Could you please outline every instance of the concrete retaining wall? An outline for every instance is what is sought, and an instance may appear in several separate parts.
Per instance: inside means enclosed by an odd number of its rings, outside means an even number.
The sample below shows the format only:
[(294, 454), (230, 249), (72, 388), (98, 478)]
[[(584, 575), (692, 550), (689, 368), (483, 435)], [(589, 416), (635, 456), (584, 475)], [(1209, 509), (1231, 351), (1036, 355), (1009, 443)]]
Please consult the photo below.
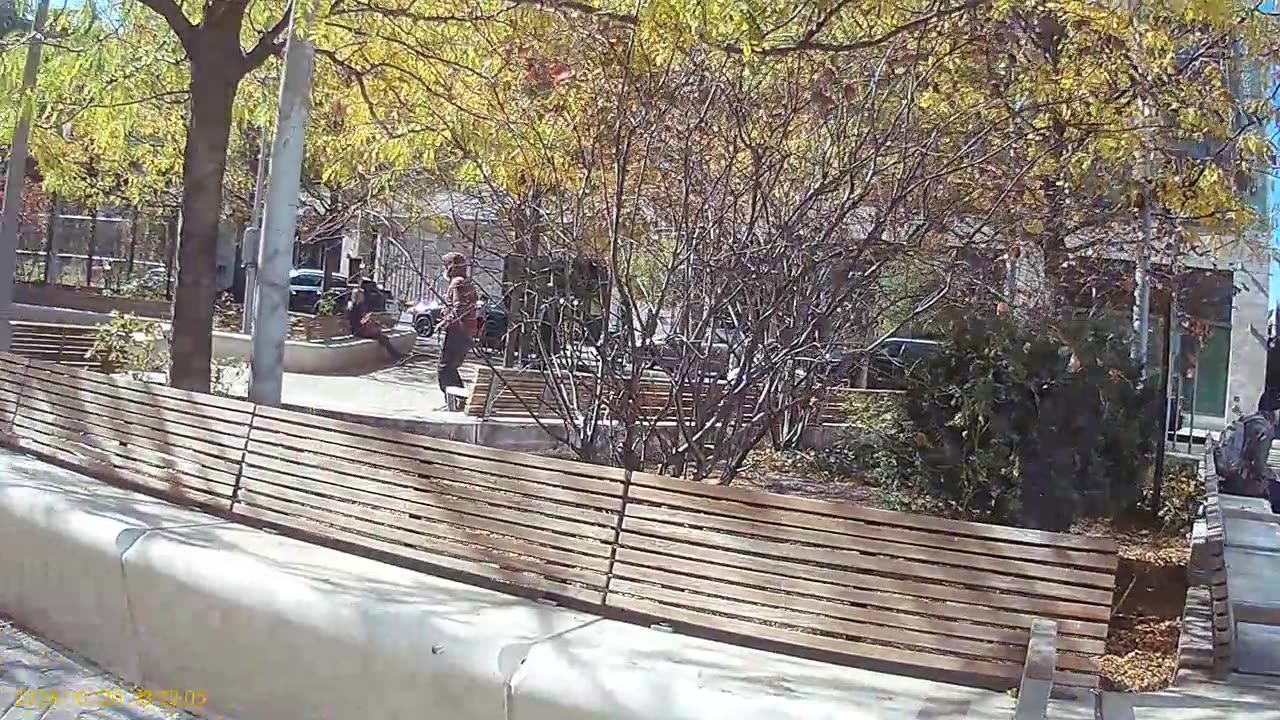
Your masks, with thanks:
[(15, 283), (14, 302), (35, 306), (44, 306), (60, 309), (72, 309), (107, 314), (114, 311), (150, 318), (166, 318), (171, 316), (171, 303), (166, 300), (154, 300), (104, 295), (100, 289), (25, 283)]
[[(352, 374), (386, 366), (386, 354), (375, 341), (347, 338), (318, 342), (287, 341), (285, 352), (285, 372), (304, 374)], [(68, 308), (15, 304), (15, 319), (23, 321), (73, 325), (96, 326), (108, 323), (110, 314)], [(213, 334), (213, 353), (216, 360), (238, 360), (248, 363), (251, 347), (250, 336), (217, 330)], [(389, 331), (392, 341), (401, 352), (407, 353), (412, 350), (416, 341), (416, 333), (407, 329)], [(160, 340), (162, 351), (168, 341)], [(164, 332), (168, 333), (168, 325), (162, 325)]]
[(1014, 702), (1008, 695), (830, 665), (663, 632), (500, 594), (239, 526), (0, 451), (0, 613), (147, 689), (207, 693), (207, 712), (252, 720), (379, 719), (522, 720), (773, 720), (857, 717), (872, 720), (1011, 718)]
[[(385, 366), (388, 362), (385, 350), (375, 341), (348, 337), (321, 342), (286, 341), (284, 358), (285, 372), (304, 374), (353, 374)], [(251, 355), (252, 341), (250, 336), (232, 332), (214, 331), (213, 336), (213, 352), (215, 359), (249, 361)], [(392, 330), (388, 334), (394, 346), (404, 354), (412, 350), (416, 341), (416, 332), (405, 330)]]

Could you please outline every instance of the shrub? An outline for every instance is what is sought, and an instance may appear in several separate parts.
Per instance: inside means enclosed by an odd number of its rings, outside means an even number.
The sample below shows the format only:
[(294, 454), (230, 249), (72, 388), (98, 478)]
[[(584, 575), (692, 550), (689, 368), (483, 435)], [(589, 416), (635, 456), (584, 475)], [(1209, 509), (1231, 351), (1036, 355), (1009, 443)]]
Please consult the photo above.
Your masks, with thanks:
[(1158, 417), (1155, 393), (1138, 385), (1136, 368), (1129, 359), (1127, 338), (1094, 321), (1065, 321), (1036, 328), (1022, 327), (1011, 316), (979, 317), (970, 315), (954, 319), (949, 340), (935, 358), (917, 369), (908, 389), (906, 409), (913, 431), (905, 445), (914, 452), (918, 489), (940, 503), (949, 515), (1065, 531), (1080, 516), (1114, 516), (1132, 507), (1140, 495), (1143, 478), (1153, 456)]
[[(1196, 463), (1182, 462), (1167, 457), (1162, 485), (1158, 517), (1165, 532), (1176, 535), (1185, 535), (1191, 528), (1203, 499), (1203, 488)], [(1142, 509), (1151, 508), (1152, 485), (1148, 483), (1143, 489)]]
[(109, 296), (145, 300), (164, 300), (166, 296), (166, 289), (163, 284), (157, 284), (154, 277), (148, 276), (130, 278), (120, 283), (113, 289), (110, 284), (103, 291), (103, 296)]
[(89, 358), (102, 363), (106, 372), (147, 372), (164, 366), (164, 354), (156, 350), (156, 341), (161, 337), (156, 323), (140, 319), (132, 314), (126, 315), (114, 310), (108, 322), (98, 327), (94, 343), (87, 354)]

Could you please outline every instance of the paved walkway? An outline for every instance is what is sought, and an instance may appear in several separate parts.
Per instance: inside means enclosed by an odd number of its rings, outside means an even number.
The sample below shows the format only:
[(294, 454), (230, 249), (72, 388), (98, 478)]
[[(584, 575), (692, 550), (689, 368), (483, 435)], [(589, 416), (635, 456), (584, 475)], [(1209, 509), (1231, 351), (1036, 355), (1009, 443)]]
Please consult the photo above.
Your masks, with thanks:
[[(445, 401), (437, 382), (438, 343), (423, 339), (415, 350), (416, 356), (405, 364), (386, 368), (362, 375), (346, 376), (284, 373), (281, 401), (289, 405), (315, 408), (360, 415), (424, 422), (457, 422), (465, 419), (461, 414), (444, 410)], [(249, 381), (247, 368), (240, 368), (236, 376), (227, 375), (222, 380), (220, 389), (234, 396), (247, 397)], [(475, 371), (463, 367), (463, 378), (471, 377)]]
[[(1266, 500), (1261, 499), (1223, 496), (1222, 507), (1227, 512), (1225, 534), (1226, 540), (1225, 555), (1231, 601), (1280, 611), (1280, 528)], [(1280, 685), (1280, 628), (1239, 622), (1237, 629), (1235, 653), (1236, 668), (1243, 673), (1271, 676), (1274, 683)]]
[(169, 693), (158, 690), (141, 690), (124, 684), (109, 674), (54, 647), (0, 618), (0, 720), (72, 720), (79, 718), (98, 720), (187, 720), (194, 716), (165, 706), (192, 707), (202, 700), (195, 692)]

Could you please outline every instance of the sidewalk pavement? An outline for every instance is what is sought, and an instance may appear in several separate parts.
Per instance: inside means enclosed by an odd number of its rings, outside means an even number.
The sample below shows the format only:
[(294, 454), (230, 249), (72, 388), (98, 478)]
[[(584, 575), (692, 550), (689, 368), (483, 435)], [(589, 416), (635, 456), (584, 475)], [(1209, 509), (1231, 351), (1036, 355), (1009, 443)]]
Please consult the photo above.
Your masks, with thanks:
[(0, 618), (0, 720), (157, 720), (194, 720), (194, 716), (180, 710), (200, 706), (202, 699), (199, 688), (145, 689), (132, 687), (103, 671), (56, 648)]

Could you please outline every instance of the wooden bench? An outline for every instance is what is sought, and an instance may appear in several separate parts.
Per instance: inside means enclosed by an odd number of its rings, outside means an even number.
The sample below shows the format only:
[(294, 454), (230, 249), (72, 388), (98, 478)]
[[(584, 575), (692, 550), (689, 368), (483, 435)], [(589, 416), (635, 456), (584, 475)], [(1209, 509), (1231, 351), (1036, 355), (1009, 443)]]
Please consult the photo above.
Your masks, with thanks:
[(11, 437), (20, 397), (24, 390), (27, 383), (26, 371), (29, 360), (25, 358), (10, 354), (0, 353), (0, 438)]
[(101, 478), (154, 492), (187, 503), (222, 511), (229, 509), (245, 449), (253, 407), (247, 403), (135, 382), (37, 361), (30, 361), (8, 444), (59, 463), (85, 469)]
[(618, 470), (446, 441), (259, 406), (253, 425), (235, 513), (284, 529), (331, 541), (353, 550), (374, 551), (392, 562), (411, 561), (435, 570), (442, 569), (493, 582), (524, 593), (598, 605), (602, 599), (621, 510), (624, 472)]
[(1035, 717), (1054, 685), (1096, 688), (1114, 588), (1117, 549), (1111, 540), (990, 526), (702, 484), (435, 439), (137, 383), (0, 354), (0, 423), (13, 416), (6, 444), (80, 469), (103, 479), (210, 509), (303, 539), (519, 594), (567, 602), (609, 614), (801, 656), (1000, 689), (1023, 688), (1018, 717)]
[(12, 322), (13, 335), (12, 352), (19, 356), (76, 367), (98, 370), (102, 369), (102, 363), (89, 357), (89, 353), (96, 343), (98, 328), (91, 326), (69, 325), (45, 323)]
[(1113, 540), (1041, 532), (933, 518), (636, 474), (632, 480), (606, 605), (690, 630), (826, 659), (1004, 689), (1020, 684), (1033, 624), (1039, 618), (1057, 623), (1057, 684), (1096, 688), (1108, 629), (1118, 552)]

